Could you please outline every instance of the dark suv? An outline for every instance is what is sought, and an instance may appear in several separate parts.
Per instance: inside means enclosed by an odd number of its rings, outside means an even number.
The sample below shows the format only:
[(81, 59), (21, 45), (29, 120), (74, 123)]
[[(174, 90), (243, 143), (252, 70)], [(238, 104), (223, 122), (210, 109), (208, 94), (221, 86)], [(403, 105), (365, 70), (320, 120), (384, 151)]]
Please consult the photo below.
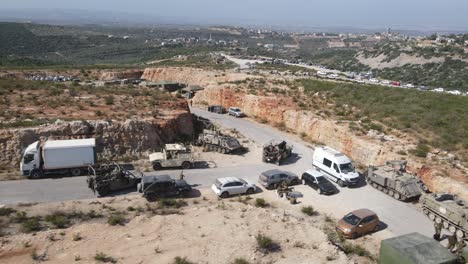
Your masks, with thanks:
[(211, 105), (213, 106), (208, 106), (208, 111), (211, 112), (219, 114), (224, 114), (226, 112), (225, 108), (219, 105)]
[(137, 191), (143, 194), (143, 196), (149, 201), (154, 201), (159, 197), (178, 196), (185, 195), (191, 192), (192, 188), (185, 180), (173, 180), (170, 176), (166, 175), (161, 175), (159, 176), (144, 176), (141, 181), (141, 182), (137, 187)]
[(260, 174), (259, 179), (259, 183), (264, 187), (268, 189), (276, 189), (283, 181), (287, 181), (288, 185), (294, 185), (300, 183), (298, 176), (291, 172), (283, 171), (275, 169), (271, 170), (269, 170), (264, 172)]
[(301, 179), (303, 184), (311, 186), (314, 189), (320, 194), (332, 194), (336, 192), (336, 189), (334, 185), (326, 178), (324, 174), (316, 170), (309, 170), (302, 174)]

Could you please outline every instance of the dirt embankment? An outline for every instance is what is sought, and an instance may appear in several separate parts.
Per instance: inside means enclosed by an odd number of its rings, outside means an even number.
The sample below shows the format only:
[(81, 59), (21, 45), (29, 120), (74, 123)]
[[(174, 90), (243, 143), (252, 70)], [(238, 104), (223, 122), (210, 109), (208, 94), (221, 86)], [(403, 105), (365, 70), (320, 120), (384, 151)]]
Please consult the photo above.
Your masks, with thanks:
[(398, 154), (402, 151), (407, 152), (415, 146), (415, 140), (403, 135), (399, 137), (394, 135), (388, 136), (373, 132), (363, 136), (356, 135), (349, 127), (349, 123), (319, 116), (311, 111), (298, 110), (292, 98), (279, 95), (271, 96), (261, 96), (249, 94), (237, 90), (224, 87), (211, 87), (197, 93), (193, 100), (194, 104), (204, 108), (208, 105), (222, 105), (223, 107), (238, 106), (249, 116), (261, 121), (294, 133), (304, 135), (314, 143), (327, 145), (344, 152), (347, 155), (364, 166), (372, 165), (382, 165), (386, 160), (399, 159), (409, 159), (410, 170), (418, 174), (431, 189), (436, 192), (453, 192), (468, 200), (466, 177), (463, 176), (463, 169), (454, 168), (451, 164), (442, 165), (431, 160), (416, 159), (409, 156)]
[(143, 73), (143, 70), (128, 70), (126, 71), (110, 71), (102, 72), (102, 73), (99, 79), (104, 81), (108, 80), (123, 79), (129, 79), (133, 78), (140, 79)]
[(397, 57), (387, 62), (387, 56), (383, 54), (378, 55), (380, 56), (366, 58), (363, 54), (359, 54), (356, 58), (359, 62), (370, 67), (374, 69), (379, 69), (401, 67), (409, 64), (414, 65), (422, 65), (430, 63), (441, 63), (445, 61), (445, 57), (434, 57), (427, 59), (423, 57), (419, 57), (412, 55), (407, 54), (403, 53)]
[[(99, 263), (95, 258), (106, 257), (116, 263), (156, 263), (173, 263), (176, 257), (185, 258), (192, 263), (233, 263), (237, 258), (245, 261), (235, 263), (312, 263), (353, 263), (373, 263), (369, 258), (357, 256), (358, 249), (363, 247), (368, 249), (359, 251), (374, 255), (378, 254), (378, 242), (371, 236), (362, 237), (354, 241), (348, 241), (349, 245), (360, 245), (347, 255), (330, 243), (324, 227), (332, 228), (336, 220), (317, 212), (311, 216), (301, 213), (301, 205), (291, 206), (287, 201), (278, 199), (273, 192), (256, 194), (248, 198), (244, 197), (220, 200), (209, 189), (201, 190), (201, 196), (172, 202), (162, 202), (148, 203), (140, 196), (133, 196), (22, 206), (16, 206), (10, 216), (2, 216), (4, 234), (0, 241), (0, 263), (33, 263), (42, 260), (48, 263)], [(261, 208), (256, 206), (256, 198), (265, 198), (267, 206)], [(38, 225), (26, 224), (29, 219), (39, 219), (38, 221), (30, 220)], [(266, 238), (256, 242), (259, 234)]]
[(103, 120), (81, 121), (75, 121), (67, 122), (59, 121), (53, 124), (30, 128), (10, 129), (0, 130), (0, 165), (16, 167), (21, 157), (21, 152), (30, 144), (40, 139), (64, 139), (87, 138), (96, 138), (97, 147), (97, 151), (101, 158), (110, 159), (115, 158), (119, 160), (127, 158), (131, 159), (139, 157), (149, 152), (160, 149), (164, 143), (174, 142), (175, 140), (183, 138), (191, 138), (193, 134), (193, 129), (192, 116), (187, 110), (183, 111), (174, 111), (172, 116), (167, 116), (163, 119), (143, 120), (131, 119), (124, 121), (107, 121)]

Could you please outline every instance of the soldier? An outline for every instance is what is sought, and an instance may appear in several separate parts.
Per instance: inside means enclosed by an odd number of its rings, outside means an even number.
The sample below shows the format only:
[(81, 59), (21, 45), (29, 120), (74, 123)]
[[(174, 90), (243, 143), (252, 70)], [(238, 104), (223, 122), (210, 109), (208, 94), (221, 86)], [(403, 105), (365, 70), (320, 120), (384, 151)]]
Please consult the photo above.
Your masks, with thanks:
[(457, 238), (455, 234), (452, 234), (454, 235), (449, 236), (448, 240), (447, 249), (451, 252), (452, 252), (457, 242)]
[(440, 241), (440, 237), (442, 228), (442, 224), (440, 221), (438, 224), (436, 220), (434, 223), (435, 233), (433, 237), (435, 240)]
[(278, 187), (278, 193), (280, 197), (284, 197), (282, 196), (288, 192), (288, 183), (286, 181), (282, 181)]
[(179, 176), (179, 179), (182, 180), (183, 180), (185, 176), (184, 177), (183, 171), (184, 170), (182, 170)]
[(458, 240), (456, 244), (456, 249), (455, 253), (458, 258), (461, 258), (462, 256), (463, 250), (466, 245), (466, 243), (465, 243), (463, 238), (458, 238)]

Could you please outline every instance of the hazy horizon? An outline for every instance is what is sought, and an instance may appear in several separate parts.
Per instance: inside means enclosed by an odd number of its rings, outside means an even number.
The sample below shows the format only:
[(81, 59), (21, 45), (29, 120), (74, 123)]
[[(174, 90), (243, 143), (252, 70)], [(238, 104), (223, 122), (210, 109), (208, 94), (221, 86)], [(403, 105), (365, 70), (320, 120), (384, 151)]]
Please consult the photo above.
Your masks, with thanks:
[(327, 27), (387, 28), (429, 30), (468, 30), (468, 1), (456, 0), (437, 1), (433, 0), (416, 0), (410, 1), (396, 0), (392, 1), (374, 0), (357, 0), (353, 1), (339, 0), (330, 0), (325, 2), (298, 0), (292, 0), (288, 2), (271, 0), (261, 0), (251, 1), (245, 0), (231, 1), (201, 0), (197, 1), (189, 0), (175, 0), (168, 2), (144, 0), (125, 1), (119, 0), (102, 0), (98, 2), (89, 0), (70, 2), (55, 0), (43, 0), (39, 2), (34, 0), (18, 0), (14, 2), (2, 3), (2, 9), (17, 9), (15, 10), (38, 9), (38, 12), (48, 12), (52, 13), (54, 9), (64, 9), (100, 12), (129, 21), (139, 22), (143, 17), (133, 17), (132, 14), (143, 14), (145, 21), (160, 20), (170, 18), (181, 23), (220, 24), (232, 25), (255, 24), (282, 26)]

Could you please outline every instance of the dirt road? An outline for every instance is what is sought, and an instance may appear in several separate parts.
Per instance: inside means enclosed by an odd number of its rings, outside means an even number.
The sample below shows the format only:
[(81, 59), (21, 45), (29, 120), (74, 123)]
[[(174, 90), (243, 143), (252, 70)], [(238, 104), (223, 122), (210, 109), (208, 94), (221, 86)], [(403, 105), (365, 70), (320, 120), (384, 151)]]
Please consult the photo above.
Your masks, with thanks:
[[(378, 213), (381, 219), (385, 224), (388, 231), (395, 235), (399, 235), (414, 232), (418, 232), (432, 237), (433, 231), (432, 224), (415, 205), (398, 201), (366, 185), (356, 188), (339, 188), (340, 193), (330, 196), (321, 196), (312, 189), (306, 186), (297, 186), (296, 189), (304, 193), (303, 201), (313, 205), (318, 210), (338, 218), (350, 211), (361, 208), (369, 208)], [(7, 204), (23, 202), (42, 202), (70, 200), (92, 198), (93, 194), (86, 186), (85, 177), (48, 179), (33, 181), (0, 182), (0, 204)], [(235, 128), (245, 136), (258, 143), (262, 144), (273, 138), (281, 138), (285, 139), (294, 146), (293, 152), (298, 155), (281, 167), (281, 169), (291, 171), (300, 176), (306, 170), (312, 168), (312, 159), (313, 147), (301, 141), (265, 125), (259, 124), (248, 120), (210, 113), (203, 110), (193, 109), (194, 113), (209, 119), (227, 128)], [(265, 170), (278, 167), (274, 165), (261, 163), (261, 157), (258, 157), (258, 163), (229, 167), (205, 169), (195, 169), (184, 171), (187, 181), (199, 188), (208, 188), (218, 177), (236, 176), (244, 178), (249, 181), (255, 183), (260, 173)], [(175, 177), (180, 173), (179, 169), (170, 171), (158, 172), (158, 174), (167, 174)]]

